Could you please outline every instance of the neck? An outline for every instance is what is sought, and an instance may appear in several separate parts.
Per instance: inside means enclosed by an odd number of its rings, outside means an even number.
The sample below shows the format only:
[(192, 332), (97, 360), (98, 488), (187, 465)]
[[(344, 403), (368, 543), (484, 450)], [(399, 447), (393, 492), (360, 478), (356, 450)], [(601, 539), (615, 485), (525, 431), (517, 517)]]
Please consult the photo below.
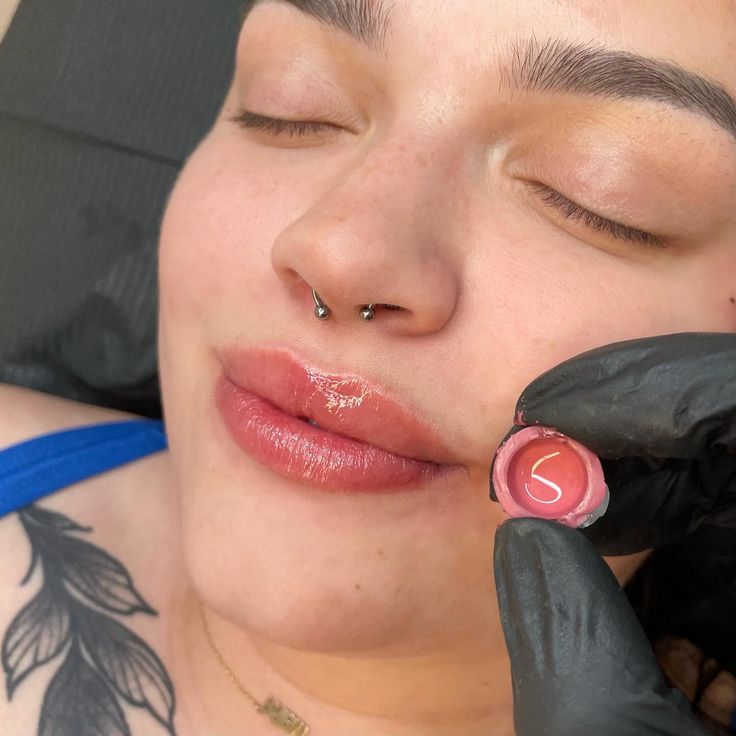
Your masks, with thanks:
[[(299, 651), (270, 642), (238, 627), (204, 607), (213, 640), (236, 679), (261, 704), (271, 695), (311, 726), (310, 736), (331, 736), (338, 733), (357, 733), (367, 736), (456, 736), (474, 733), (512, 734), (512, 701), (508, 659), (496, 613), (481, 635), (407, 657), (385, 652), (330, 654)], [(190, 590), (175, 608), (178, 621), (172, 629), (176, 644), (175, 672), (185, 721), (192, 724), (192, 733), (233, 735), (245, 731), (254, 736), (277, 736), (279, 730), (236, 688), (208, 643), (200, 617), (199, 602)]]

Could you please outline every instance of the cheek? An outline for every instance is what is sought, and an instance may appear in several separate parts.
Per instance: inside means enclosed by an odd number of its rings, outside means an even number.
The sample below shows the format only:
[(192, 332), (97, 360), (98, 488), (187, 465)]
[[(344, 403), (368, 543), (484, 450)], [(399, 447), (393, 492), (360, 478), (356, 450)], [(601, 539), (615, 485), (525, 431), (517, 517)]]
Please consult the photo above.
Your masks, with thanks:
[(206, 306), (222, 289), (224, 275), (239, 267), (239, 261), (233, 257), (238, 245), (238, 236), (233, 231), (233, 218), (236, 210), (229, 207), (231, 203), (225, 185), (224, 178), (212, 145), (206, 141), (187, 162), (170, 197), (162, 225), (159, 256), (162, 316), (179, 322), (190, 319), (201, 319), (207, 313)]
[(502, 242), (494, 243), (493, 254), (478, 271), (467, 310), (487, 331), (488, 341), (477, 349), (486, 351), (484, 364), (496, 369), (492, 372), (502, 381), (509, 381), (515, 400), (519, 390), (542, 371), (577, 353), (602, 344), (640, 334), (654, 327), (651, 307), (658, 301), (645, 277), (614, 262), (606, 263), (595, 253), (586, 253), (579, 248), (568, 248), (558, 242), (542, 243), (537, 232), (521, 239), (516, 233), (509, 233)]
[(273, 302), (278, 279), (271, 265), (271, 248), (281, 232), (308, 206), (314, 173), (293, 172), (287, 176), (254, 147), (245, 147), (237, 139), (240, 132), (222, 120), (189, 159), (170, 198), (162, 225), (160, 255), (161, 296), (164, 313), (176, 320), (200, 320), (214, 314), (243, 314), (242, 324), (251, 324), (256, 315), (246, 314), (249, 309)]
[(471, 391), (482, 399), (480, 414), (491, 427), (500, 420), (510, 426), (517, 397), (533, 379), (558, 364), (578, 354), (609, 343), (661, 334), (691, 331), (721, 331), (733, 329), (735, 312), (723, 282), (734, 278), (734, 260), (722, 262), (711, 253), (690, 257), (651, 253), (651, 258), (617, 257), (580, 243), (553, 235), (543, 241), (539, 233), (497, 212), (484, 232), (494, 233), (494, 237), (482, 237), (477, 229), (473, 241), (480, 244), (464, 308), (464, 321), (476, 336), (481, 325), (485, 340), (457, 340), (465, 365), (483, 366)]
[(725, 242), (718, 253), (711, 259), (699, 264), (689, 275), (689, 291), (696, 290), (698, 296), (693, 307), (693, 313), (702, 319), (716, 320), (716, 326), (711, 329), (736, 333), (736, 241)]

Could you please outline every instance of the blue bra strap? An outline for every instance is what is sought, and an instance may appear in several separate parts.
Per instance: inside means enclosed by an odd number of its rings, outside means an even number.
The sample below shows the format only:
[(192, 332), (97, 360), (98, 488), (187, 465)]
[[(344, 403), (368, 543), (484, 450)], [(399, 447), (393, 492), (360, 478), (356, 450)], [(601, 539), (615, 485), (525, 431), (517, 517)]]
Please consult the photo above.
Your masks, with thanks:
[(69, 429), (47, 434), (22, 442), (0, 451), (0, 517), (25, 506), (52, 492), (164, 449), (167, 447), (164, 425), (161, 420), (142, 419), (112, 422)]

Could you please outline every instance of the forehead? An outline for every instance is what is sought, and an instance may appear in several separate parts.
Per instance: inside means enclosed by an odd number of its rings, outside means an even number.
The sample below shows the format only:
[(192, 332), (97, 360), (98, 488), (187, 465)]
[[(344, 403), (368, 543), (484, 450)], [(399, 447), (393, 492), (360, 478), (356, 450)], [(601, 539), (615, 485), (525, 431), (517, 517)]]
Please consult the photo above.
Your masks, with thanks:
[(736, 88), (736, 0), (513, 0), (337, 0), (259, 0), (258, 5), (267, 6), (279, 5), (305, 9), (324, 18), (338, 10), (359, 33), (374, 32), (388, 62), (397, 61), (410, 55), (446, 69), (454, 63), (484, 62), (500, 52), (504, 41), (534, 37), (583, 42), (645, 54), (680, 63), (692, 70), (719, 80), (732, 91)]

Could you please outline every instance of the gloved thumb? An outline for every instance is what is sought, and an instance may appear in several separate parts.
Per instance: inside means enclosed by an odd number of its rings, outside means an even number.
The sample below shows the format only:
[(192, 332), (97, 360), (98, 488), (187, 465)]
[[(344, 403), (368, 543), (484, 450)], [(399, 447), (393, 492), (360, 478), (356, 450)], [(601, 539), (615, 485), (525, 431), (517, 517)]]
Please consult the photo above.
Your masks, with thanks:
[(578, 531), (552, 521), (530, 518), (509, 519), (496, 530), (494, 572), (504, 634), (511, 661), (514, 698), (514, 719), (517, 736), (705, 736), (682, 693), (667, 687), (646, 636), (614, 575), (589, 541)]

